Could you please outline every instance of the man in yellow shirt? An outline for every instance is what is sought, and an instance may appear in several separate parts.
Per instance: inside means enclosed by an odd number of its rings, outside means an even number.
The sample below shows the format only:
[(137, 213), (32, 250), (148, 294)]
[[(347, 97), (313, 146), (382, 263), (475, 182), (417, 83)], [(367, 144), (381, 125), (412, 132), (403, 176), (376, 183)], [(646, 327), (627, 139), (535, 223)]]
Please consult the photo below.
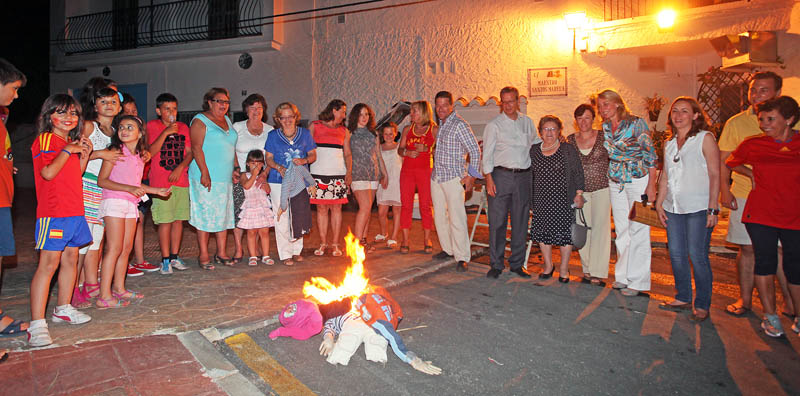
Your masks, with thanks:
[[(720, 204), (731, 209), (726, 241), (739, 245), (739, 252), (736, 259), (740, 290), (740, 298), (734, 303), (727, 306), (725, 311), (736, 316), (740, 316), (748, 312), (752, 305), (752, 293), (754, 286), (754, 251), (748, 234), (740, 219), (748, 196), (752, 188), (751, 174), (732, 173), (725, 163), (730, 154), (745, 139), (762, 133), (753, 106), (781, 95), (782, 78), (774, 72), (759, 72), (754, 75), (749, 85), (749, 97), (750, 107), (732, 117), (726, 122), (719, 140), (721, 165), (720, 170), (721, 181), (720, 190)], [(777, 273), (784, 295), (788, 295), (786, 280), (782, 267), (782, 255), (779, 254), (779, 266)], [(795, 310), (790, 299), (785, 299), (785, 312), (794, 316)], [(732, 177), (733, 183), (729, 183)]]

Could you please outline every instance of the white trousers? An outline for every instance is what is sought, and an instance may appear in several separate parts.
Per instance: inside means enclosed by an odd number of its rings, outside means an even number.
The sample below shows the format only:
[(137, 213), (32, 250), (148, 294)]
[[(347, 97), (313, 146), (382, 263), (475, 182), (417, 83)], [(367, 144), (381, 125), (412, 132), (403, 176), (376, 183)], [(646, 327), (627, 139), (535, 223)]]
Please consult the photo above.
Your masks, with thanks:
[(434, 222), (442, 250), (448, 254), (454, 256), (455, 260), (469, 262), (471, 258), (471, 254), (466, 212), (464, 204), (464, 189), (458, 177), (442, 183), (431, 181), (431, 195), (434, 211)]
[(617, 261), (615, 267), (615, 280), (626, 285), (632, 289), (640, 291), (650, 291), (651, 279), (651, 254), (650, 227), (637, 222), (633, 222), (628, 219), (630, 209), (635, 201), (640, 201), (647, 187), (649, 176), (645, 176), (624, 185), (624, 190), (619, 191), (620, 184), (609, 181), (609, 192), (616, 235), (615, 243), (617, 251)]
[(608, 276), (611, 236), (610, 221), (611, 215), (609, 189), (605, 188), (600, 190), (592, 192), (585, 192), (584, 195), (586, 202), (583, 207), (584, 216), (588, 224), (591, 228), (587, 233), (587, 238), (585, 246), (579, 250), (583, 272), (589, 274), (594, 277), (605, 278)]
[[(293, 241), (290, 228), (290, 221), (288, 213), (284, 212), (276, 222), (275, 229), (275, 233), (277, 249), (280, 260), (285, 260), (301, 254), (303, 247), (303, 237)], [(270, 194), (274, 214), (275, 212), (276, 217), (280, 207), (281, 184), (269, 183), (271, 191)]]

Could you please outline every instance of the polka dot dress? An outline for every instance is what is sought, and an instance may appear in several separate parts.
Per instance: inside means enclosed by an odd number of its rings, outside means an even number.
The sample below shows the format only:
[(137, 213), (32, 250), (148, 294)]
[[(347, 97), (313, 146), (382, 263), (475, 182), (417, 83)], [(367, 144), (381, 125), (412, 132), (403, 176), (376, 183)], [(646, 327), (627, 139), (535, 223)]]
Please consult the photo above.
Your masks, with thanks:
[(533, 213), (530, 232), (532, 240), (549, 245), (563, 246), (572, 244), (571, 237), (571, 225), (574, 220), (574, 211), (571, 207), (572, 200), (567, 197), (568, 193), (567, 179), (563, 149), (564, 142), (555, 153), (549, 156), (542, 155), (541, 144), (534, 145), (531, 150), (532, 170), (534, 175), (532, 189), (532, 205)]

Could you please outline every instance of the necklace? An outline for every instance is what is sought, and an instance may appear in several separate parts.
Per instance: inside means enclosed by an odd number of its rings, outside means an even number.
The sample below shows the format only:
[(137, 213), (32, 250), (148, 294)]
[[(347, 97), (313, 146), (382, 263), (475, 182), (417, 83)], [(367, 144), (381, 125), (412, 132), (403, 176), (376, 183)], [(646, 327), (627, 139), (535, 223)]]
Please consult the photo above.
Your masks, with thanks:
[(551, 150), (552, 149), (556, 147), (561, 143), (557, 140), (554, 144), (548, 147), (546, 147), (542, 146), (541, 149), (542, 152)]

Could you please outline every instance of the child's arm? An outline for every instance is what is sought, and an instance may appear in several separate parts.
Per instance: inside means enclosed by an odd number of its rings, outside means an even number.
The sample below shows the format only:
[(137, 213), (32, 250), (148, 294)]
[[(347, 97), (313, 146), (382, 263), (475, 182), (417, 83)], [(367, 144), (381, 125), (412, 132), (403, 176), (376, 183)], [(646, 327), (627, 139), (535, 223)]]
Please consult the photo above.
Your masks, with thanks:
[(168, 177), (168, 182), (174, 183), (178, 181), (185, 170), (189, 165), (193, 159), (192, 151), (191, 151), (190, 147), (186, 147), (185, 153), (183, 161), (172, 171)]
[(148, 150), (152, 156), (153, 156), (160, 152), (164, 142), (168, 136), (178, 133), (178, 126), (177, 122), (175, 122), (164, 128), (157, 138), (151, 143)]
[(102, 188), (111, 190), (128, 192), (138, 198), (145, 194), (145, 189), (140, 186), (136, 186), (115, 182), (109, 179), (110, 173), (114, 167), (114, 163), (108, 160), (104, 160), (98, 176), (98, 180), (97, 185)]
[(85, 168), (85, 164), (88, 160), (89, 154), (87, 147), (83, 144), (75, 142), (77, 143), (73, 143), (67, 144), (57, 156), (53, 160), (50, 164), (45, 165), (42, 169), (40, 173), (43, 178), (44, 179), (49, 181), (55, 178), (69, 159), (71, 155), (78, 153), (82, 154), (81, 162), (82, 168)]
[(166, 197), (170, 195), (171, 193), (171, 187), (169, 188), (162, 188), (154, 187), (142, 184), (144, 185), (141, 186), (147, 194), (156, 195), (163, 196), (161, 197)]
[[(121, 155), (121, 152), (112, 150), (105, 149), (101, 149), (92, 151), (90, 157), (89, 155), (88, 160), (99, 159), (116, 161)], [(82, 131), (82, 137), (88, 140), (94, 130), (94, 123), (89, 121), (84, 123)], [(94, 147), (89, 139), (89, 148)]]
[(248, 178), (247, 173), (242, 173), (240, 177), (240, 183), (244, 189), (250, 189), (256, 181), (261, 171), (262, 165), (258, 164), (252, 170)]
[(380, 138), (376, 136), (376, 143), (375, 152), (378, 160), (379, 168), (379, 177), (380, 185), (385, 189), (388, 185), (388, 175), (383, 158), (381, 151), (380, 144)]

